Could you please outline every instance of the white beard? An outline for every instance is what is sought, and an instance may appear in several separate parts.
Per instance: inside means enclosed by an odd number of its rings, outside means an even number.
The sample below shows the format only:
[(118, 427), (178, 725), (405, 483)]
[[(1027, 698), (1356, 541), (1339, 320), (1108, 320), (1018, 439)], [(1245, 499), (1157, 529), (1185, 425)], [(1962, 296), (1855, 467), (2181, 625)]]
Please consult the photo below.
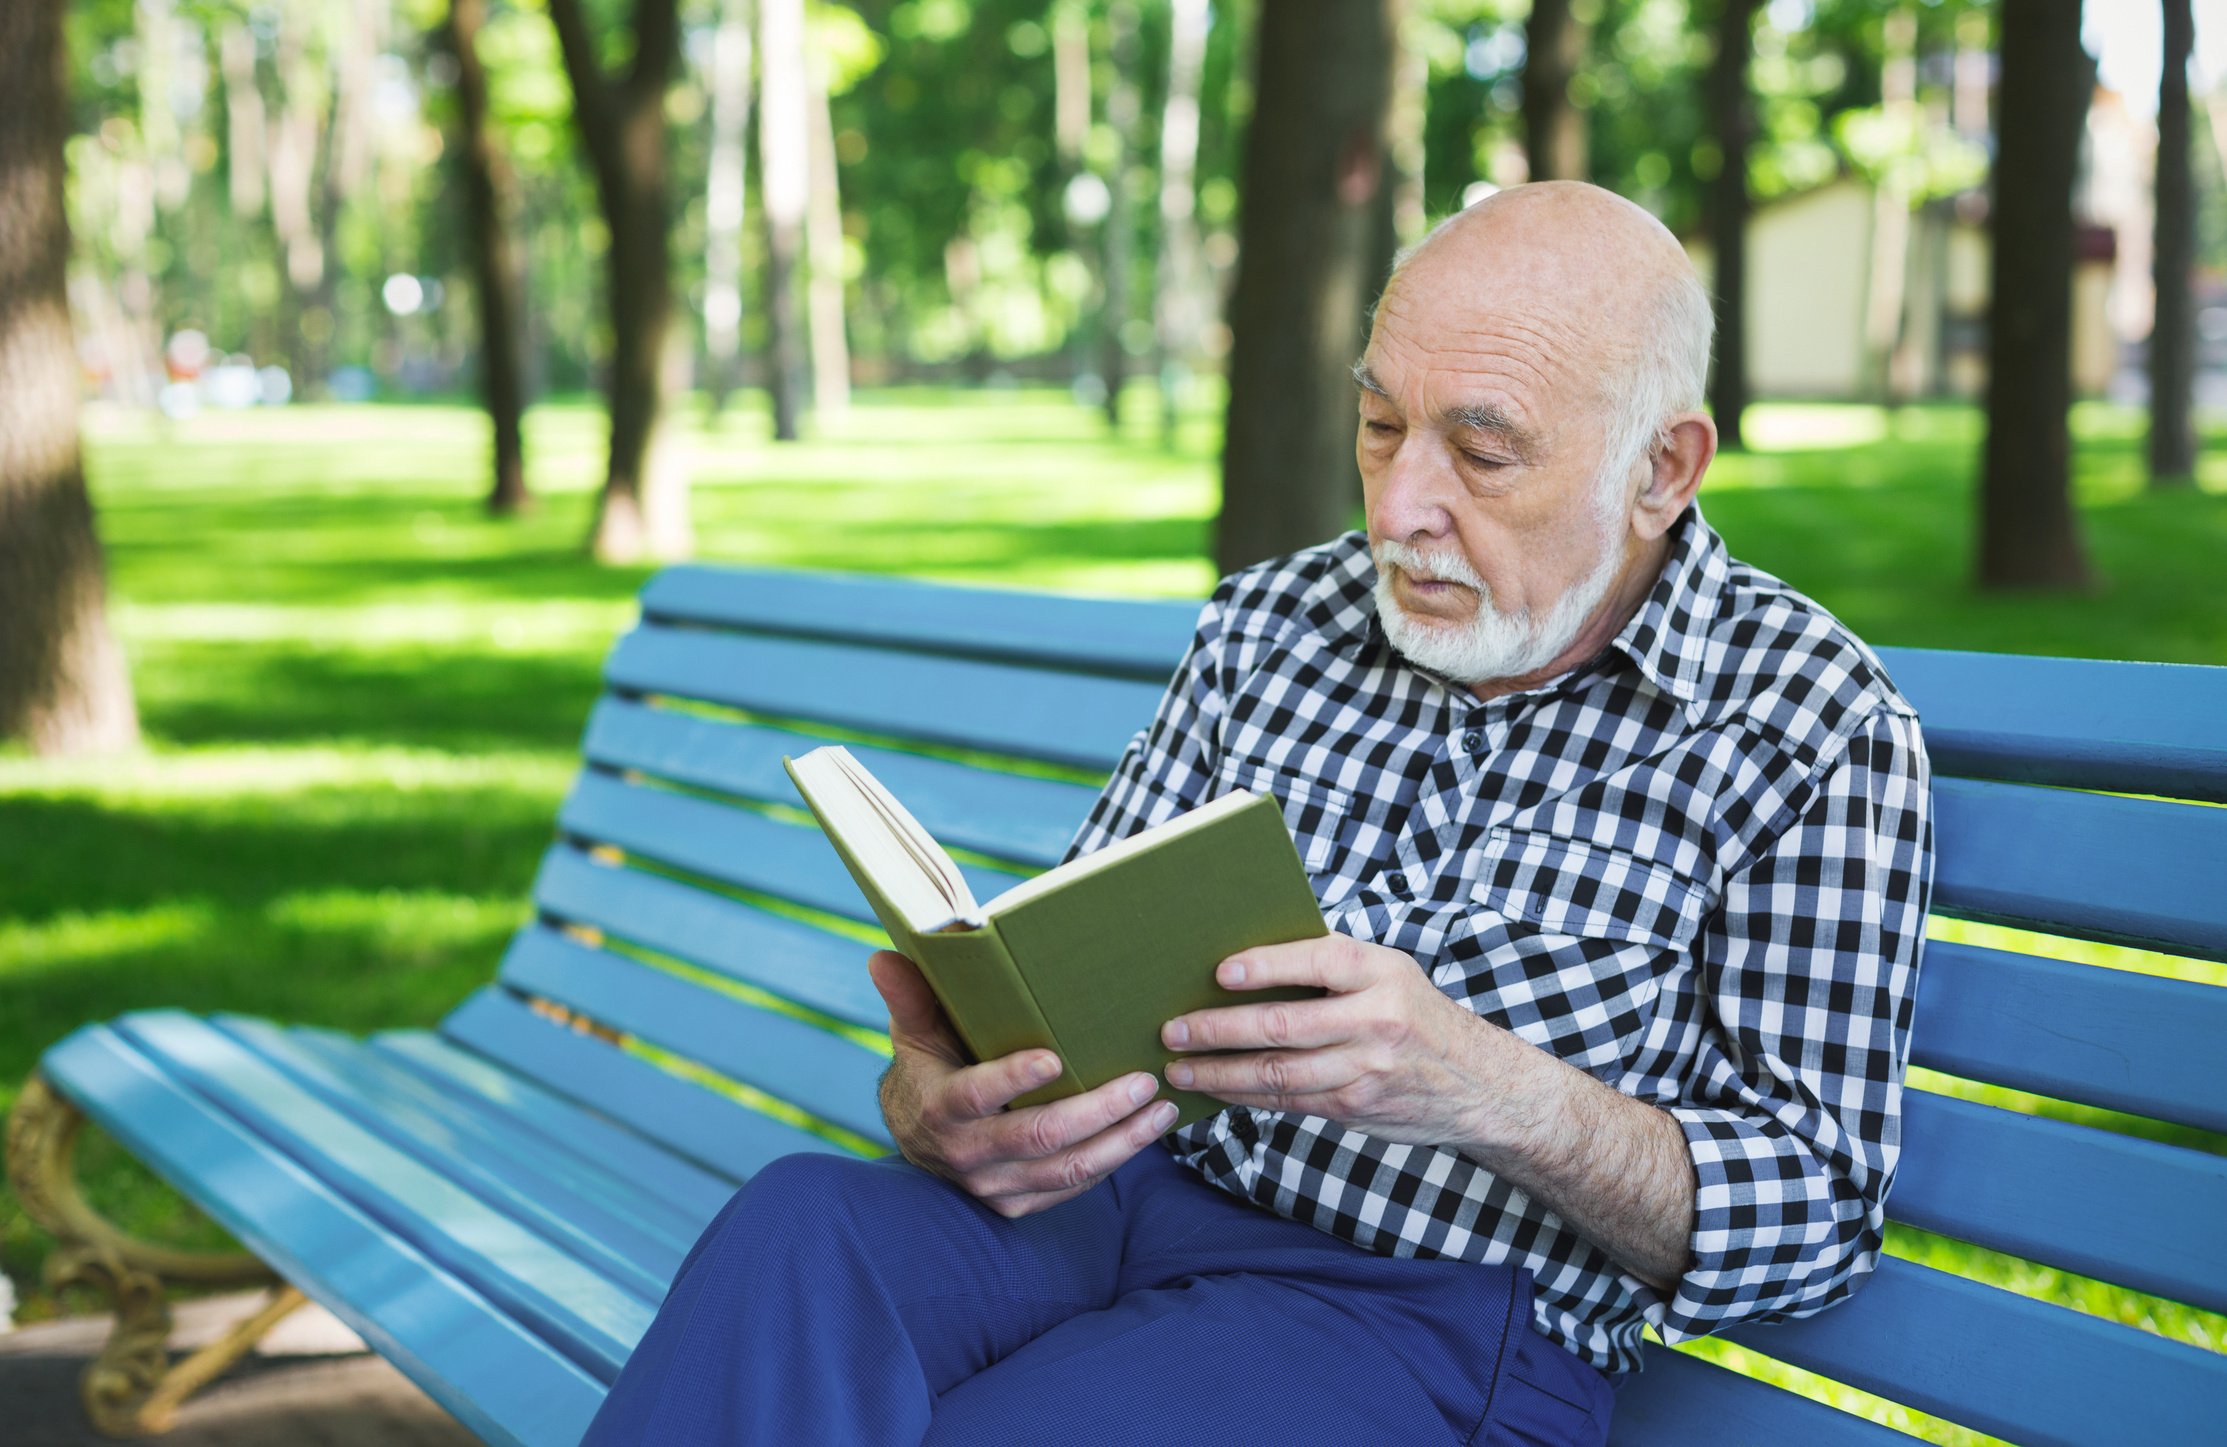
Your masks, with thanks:
[[(1604, 531), (1600, 557), (1590, 572), (1570, 588), (1540, 617), (1528, 609), (1511, 615), (1496, 608), (1489, 589), (1459, 552), (1448, 550), (1426, 553), (1394, 541), (1371, 544), (1377, 572), (1375, 596), (1379, 618), (1392, 645), (1412, 662), (1463, 686), (1518, 677), (1543, 669), (1570, 646), (1614, 584), (1623, 558), (1612, 533)], [(1399, 606), (1388, 579), (1388, 564), (1428, 578), (1464, 584), (1478, 593), (1475, 615), (1463, 622), (1429, 621), (1408, 614)]]

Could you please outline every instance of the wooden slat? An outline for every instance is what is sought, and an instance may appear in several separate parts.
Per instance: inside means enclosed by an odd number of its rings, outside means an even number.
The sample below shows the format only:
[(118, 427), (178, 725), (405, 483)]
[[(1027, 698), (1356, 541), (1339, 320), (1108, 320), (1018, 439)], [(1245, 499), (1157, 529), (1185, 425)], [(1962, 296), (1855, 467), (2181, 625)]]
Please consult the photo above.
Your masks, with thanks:
[(1913, 1063), (1946, 1073), (2216, 1131), (2227, 1131), (2227, 989), (1949, 942), (1933, 941), (1925, 949), (1913, 1022)]
[(1936, 780), (1937, 850), (1934, 906), (1944, 913), (2211, 959), (2227, 959), (2227, 809), (1970, 780)]
[(615, 691), (691, 698), (785, 718), (802, 719), (912, 740), (975, 749), (1109, 772), (1132, 736), (1149, 722), (1165, 685), (835, 643), (715, 633), (644, 625), (622, 638), (607, 663), (605, 678)]
[(680, 1240), (665, 1223), (645, 1220), (644, 1202), (620, 1201), (609, 1182), (555, 1156), (536, 1159), (499, 1134), (451, 1113), (428, 1108), (406, 1090), (348, 1072), (275, 1025), (242, 1017), (215, 1017), (213, 1024), (303, 1088), (446, 1180), (456, 1183), (490, 1206), (539, 1233), (604, 1276), (647, 1300), (659, 1300), (693, 1235)]
[(886, 1026), (886, 1009), (865, 968), (868, 947), (852, 939), (668, 878), (619, 865), (597, 863), (568, 844), (558, 844), (545, 855), (534, 885), (535, 904), (549, 918), (585, 925), (766, 990), (849, 1023), (877, 1030)]
[(1889, 1257), (1850, 1299), (1817, 1316), (1771, 1325), (1735, 1327), (1727, 1338), (1797, 1366), (2027, 1447), (2113, 1447), (2126, 1443), (2176, 1443), (2216, 1440), (2220, 1403), (2227, 1400), (2227, 1358), (1946, 1273)]
[(372, 1053), (414, 1073), (436, 1088), (483, 1101), (533, 1134), (544, 1148), (569, 1150), (623, 1173), (691, 1219), (707, 1223), (734, 1193), (734, 1182), (686, 1160), (594, 1112), (425, 1031), (398, 1031), (378, 1034), (367, 1043)]
[[(559, 812), (559, 829), (583, 841), (613, 844), (629, 853), (717, 881), (871, 924), (873, 913), (830, 844), (815, 827), (772, 819), (734, 806), (621, 781), (594, 771), (584, 772)], [(1018, 882), (1023, 876), (964, 864), (960, 871), (979, 900), (987, 900)]]
[(515, 990), (557, 1001), (593, 1019), (762, 1090), (819, 1118), (875, 1140), (886, 1140), (876, 1091), (887, 1059), (818, 1026), (716, 992), (612, 952), (583, 945), (542, 927), (519, 932), (505, 957), (500, 977)]
[(715, 1092), (627, 1054), (612, 1045), (536, 1016), (523, 1002), (500, 987), (490, 986), (474, 994), (440, 1025), (443, 1036), (575, 1100), (592, 1103), (601, 1112), (704, 1167), (739, 1182), (776, 1158), (801, 1151), (849, 1154), (828, 1140), (719, 1096)]
[(1905, 1093), (1904, 1148), (1889, 1205), (1890, 1216), (1920, 1228), (2218, 1312), (2227, 1307), (2227, 1158), (1913, 1090)]
[[(1056, 864), (1097, 797), (1098, 788), (1075, 783), (998, 772), (978, 766), (851, 743), (845, 745), (902, 802), (938, 842), (1042, 868)], [(607, 696), (591, 716), (583, 749), (590, 761), (618, 770), (631, 770), (752, 800), (802, 807), (801, 798), (781, 766), (782, 755), (798, 756), (828, 741), (810, 734), (659, 709)]]
[(1609, 1437), (1610, 1447), (1780, 1447), (1908, 1447), (1918, 1439), (1681, 1352), (1650, 1345), (1641, 1372), (1618, 1383)]
[(2227, 669), (2158, 663), (2115, 662), (1911, 649), (1880, 649), (1881, 656), (1899, 687), (1919, 710), (1929, 753), (1939, 773), (2179, 798), (2227, 802), (2227, 673)]
[(663, 621), (731, 626), (753, 631), (839, 639), (1104, 672), (1164, 684), (1192, 637), (1201, 604), (1194, 602), (1096, 599), (806, 572), (679, 566), (658, 572), (641, 594), (643, 616)]
[(344, 1322), (482, 1440), (498, 1447), (568, 1447), (579, 1440), (604, 1397), (605, 1385), (510, 1314), (264, 1139), (162, 1069), (108, 1026), (88, 1026), (53, 1047), (40, 1063), (47, 1078), (139, 1159), (176, 1187), (259, 1257)]
[(596, 1272), (570, 1254), (374, 1135), (361, 1122), (294, 1087), (279, 1070), (206, 1022), (178, 1012), (145, 1012), (120, 1018), (116, 1028), (160, 1070), (201, 1094), (470, 1284), (605, 1381), (613, 1378), (652, 1317), (652, 1302)]

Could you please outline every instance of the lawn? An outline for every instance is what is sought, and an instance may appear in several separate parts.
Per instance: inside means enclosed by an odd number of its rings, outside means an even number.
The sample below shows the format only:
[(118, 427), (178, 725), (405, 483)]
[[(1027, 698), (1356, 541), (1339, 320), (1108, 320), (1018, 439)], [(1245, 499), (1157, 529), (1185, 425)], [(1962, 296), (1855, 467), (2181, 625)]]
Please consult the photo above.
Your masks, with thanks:
[[(433, 1022), (491, 972), (506, 935), (524, 919), (526, 889), (569, 775), (601, 660), (647, 571), (594, 567), (579, 554), (601, 460), (601, 415), (572, 403), (539, 407), (529, 421), (530, 472), (542, 506), (515, 523), (483, 518), (484, 421), (464, 406), (321, 408), (206, 416), (174, 427), (105, 412), (88, 418), (89, 467), (111, 560), (113, 616), (130, 654), (148, 750), (129, 762), (45, 763), (0, 752), (0, 1110), (43, 1048), (77, 1024), (139, 1006), (233, 1009), (354, 1029)], [(1213, 494), (1213, 419), (1191, 418), (1174, 453), (1152, 445), (1141, 395), (1131, 441), (1109, 441), (1098, 415), (1049, 392), (875, 393), (812, 442), (776, 448), (755, 410), (680, 427), (703, 557), (1116, 594), (1203, 595)], [(2080, 505), (2099, 585), (2082, 597), (1981, 597), (1968, 586), (1978, 416), (1966, 408), (1878, 409), (1780, 405), (1752, 413), (1753, 452), (1719, 462), (1703, 500), (1738, 554), (1795, 582), (1876, 643), (2227, 663), (2227, 452), (2207, 456), (2202, 491), (2153, 496), (2141, 488), (2140, 415), (2097, 405), (2078, 413)], [(1998, 1260), (1997, 1279), (2226, 1350), (2220, 1319)], [(208, 1231), (107, 1147), (93, 1149), (93, 1195), (135, 1228), (195, 1240)], [(0, 1190), (0, 1266), (29, 1288), (45, 1246)], [(1969, 1262), (1970, 1248), (1903, 1235), (1896, 1250)], [(30, 1291), (27, 1316), (56, 1306)]]

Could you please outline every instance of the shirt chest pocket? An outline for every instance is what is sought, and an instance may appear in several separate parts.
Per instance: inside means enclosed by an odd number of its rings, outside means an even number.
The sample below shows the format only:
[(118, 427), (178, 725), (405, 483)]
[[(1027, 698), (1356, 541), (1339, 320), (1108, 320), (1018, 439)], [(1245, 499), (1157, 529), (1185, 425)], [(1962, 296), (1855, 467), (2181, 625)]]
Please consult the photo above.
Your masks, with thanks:
[(1705, 888), (1667, 863), (1577, 838), (1522, 830), (1495, 829), (1489, 839), (1472, 888), (1472, 899), (1507, 918), (1549, 934), (1683, 950), (1698, 933), (1708, 902)]
[(1292, 772), (1243, 758), (1224, 758), (1216, 774), (1216, 797), (1241, 790), (1277, 798), (1303, 864), (1309, 874), (1319, 876), (1331, 870), (1338, 857), (1340, 843), (1353, 819), (1351, 794)]

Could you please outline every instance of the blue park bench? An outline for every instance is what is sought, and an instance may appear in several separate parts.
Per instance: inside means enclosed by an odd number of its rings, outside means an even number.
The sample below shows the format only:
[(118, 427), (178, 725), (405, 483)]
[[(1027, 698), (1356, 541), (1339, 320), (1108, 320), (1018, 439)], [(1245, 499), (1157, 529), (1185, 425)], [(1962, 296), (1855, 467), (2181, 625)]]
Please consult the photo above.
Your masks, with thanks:
[[(988, 862), (971, 867), (981, 897), (1057, 859), (1126, 741), (1145, 722), (1191, 633), (1190, 604), (1098, 601), (833, 577), (679, 567), (646, 586), (640, 625), (617, 644), (583, 744), (585, 758), (500, 974), (434, 1029), (352, 1039), (326, 1030), (157, 1009), (82, 1028), (49, 1051), (9, 1124), (9, 1172), (28, 1212), (62, 1237), (53, 1270), (107, 1287), (119, 1303), (119, 1331), (86, 1379), (87, 1402), (112, 1431), (154, 1426), (305, 1294), (324, 1304), (490, 1443), (573, 1444), (642, 1333), (688, 1245), (738, 1182), (785, 1152), (886, 1149), (876, 1098), (885, 1018), (864, 970), (867, 914), (838, 861), (796, 807), (778, 760), (832, 737), (847, 740), (938, 837)], [(1912, 1090), (1893, 1218), (1911, 1227), (2217, 1314), (2227, 1306), (2227, 998), (2220, 987), (1944, 941), (1925, 957), (1913, 1049), (1928, 1088)], [(1922, 712), (1937, 773), (1940, 914), (2226, 961), (2227, 670), (1890, 650), (1888, 665)], [(1781, 1362), (2017, 1443), (2217, 1443), (2227, 1432), (2227, 1357), (1911, 1260), (1888, 1258), (1850, 1303), (1807, 1321), (1734, 1330), (1733, 1342)], [(1892, 1430), (1684, 1353), (1651, 1347), (1648, 1370), (1621, 1388), (1616, 1441), (1657, 1444), (1908, 1442)], [(72, 1141), (89, 1117), (236, 1235), (253, 1256), (192, 1257), (126, 1240), (79, 1200), (69, 1173)], [(274, 1282), (273, 1301), (228, 1340), (173, 1366), (163, 1349), (162, 1279)], [(2032, 1110), (1975, 1102), (1947, 1077), (2005, 1087)]]

